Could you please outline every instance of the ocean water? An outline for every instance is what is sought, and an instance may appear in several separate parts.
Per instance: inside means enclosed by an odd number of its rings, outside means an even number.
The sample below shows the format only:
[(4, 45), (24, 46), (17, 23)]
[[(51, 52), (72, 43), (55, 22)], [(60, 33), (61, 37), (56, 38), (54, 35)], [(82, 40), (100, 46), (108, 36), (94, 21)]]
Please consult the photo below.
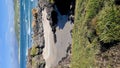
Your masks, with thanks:
[(37, 6), (38, 0), (20, 0), (20, 68), (26, 68), (26, 63), (27, 59), (28, 49), (29, 48), (33, 45), (31, 45), (32, 43), (32, 38), (31, 37), (32, 33), (32, 29), (31, 25), (32, 21), (32, 11), (31, 13), (32, 8), (35, 8)]

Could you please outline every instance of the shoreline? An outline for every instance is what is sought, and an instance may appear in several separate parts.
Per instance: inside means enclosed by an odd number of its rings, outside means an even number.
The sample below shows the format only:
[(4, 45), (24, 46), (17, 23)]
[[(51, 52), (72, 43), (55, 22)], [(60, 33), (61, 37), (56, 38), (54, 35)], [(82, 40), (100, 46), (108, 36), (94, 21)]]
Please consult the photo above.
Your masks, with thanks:
[[(31, 53), (27, 53), (29, 54), (28, 61), (28, 62), (30, 61), (31, 66), (32, 65), (31, 67), (35, 66), (35, 67), (39, 65), (34, 65), (39, 63), (43, 68), (45, 67), (46, 68), (50, 68), (50, 67), (54, 68), (59, 67), (70, 67), (71, 48), (72, 40), (71, 31), (73, 27), (73, 20), (70, 20), (73, 18), (68, 18), (72, 15), (70, 14), (61, 15), (57, 7), (55, 9), (55, 5), (53, 5), (43, 0), (40, 0), (37, 8), (33, 9), (33, 16), (34, 18), (33, 23), (32, 25), (34, 34), (33, 35), (33, 39), (34, 43), (32, 47), (29, 52), (32, 52), (32, 56)], [(37, 59), (37, 56), (41, 56), (42, 57), (38, 57), (41, 59)], [(42, 60), (41, 62), (39, 61)], [(29, 60), (31, 60), (33, 61), (31, 61)], [(66, 11), (65, 12), (66, 14)], [(38, 61), (35, 61), (36, 60)], [(35, 63), (32, 63), (33, 62)]]

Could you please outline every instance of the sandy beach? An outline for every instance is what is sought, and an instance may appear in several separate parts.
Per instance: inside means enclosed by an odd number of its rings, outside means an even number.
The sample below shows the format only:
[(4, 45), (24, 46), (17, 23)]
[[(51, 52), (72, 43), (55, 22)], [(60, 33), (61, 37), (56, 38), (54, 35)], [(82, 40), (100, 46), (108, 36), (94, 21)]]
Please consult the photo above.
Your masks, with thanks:
[[(54, 35), (52, 31), (52, 29), (50, 25), (49, 20), (47, 20), (47, 13), (45, 8), (43, 12), (42, 10), (42, 17), (44, 32), (45, 43), (45, 47), (43, 51), (43, 56), (46, 62), (46, 68), (54, 68), (62, 58), (66, 56), (66, 51), (68, 46), (71, 44), (72, 40), (70, 33), (70, 32), (72, 28), (73, 24), (72, 25), (70, 21), (65, 21), (68, 19), (67, 16), (63, 15), (65, 16), (63, 16), (59, 14), (58, 19), (58, 24), (56, 28), (56, 32), (55, 35), (56, 33), (56, 38), (57, 42), (55, 44), (54, 39)], [(60, 27), (62, 27), (61, 24), (65, 24), (63, 25), (64, 27), (62, 28)]]

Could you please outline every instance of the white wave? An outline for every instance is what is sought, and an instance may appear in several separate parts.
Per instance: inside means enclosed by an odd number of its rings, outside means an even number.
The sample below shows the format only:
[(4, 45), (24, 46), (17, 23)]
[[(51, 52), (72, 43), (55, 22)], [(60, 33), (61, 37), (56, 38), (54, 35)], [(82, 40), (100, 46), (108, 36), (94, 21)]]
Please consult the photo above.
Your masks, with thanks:
[(28, 55), (28, 45), (26, 48), (26, 58)]
[(27, 32), (28, 35), (30, 35), (30, 25)]
[(30, 20), (29, 22), (27, 34), (30, 35), (31, 33), (30, 24)]
[(26, 24), (27, 23), (27, 19), (25, 19)]
[(34, 1), (32, 0), (31, 0), (32, 2)]
[(25, 9), (25, 4), (23, 5), (24, 7), (24, 11)]

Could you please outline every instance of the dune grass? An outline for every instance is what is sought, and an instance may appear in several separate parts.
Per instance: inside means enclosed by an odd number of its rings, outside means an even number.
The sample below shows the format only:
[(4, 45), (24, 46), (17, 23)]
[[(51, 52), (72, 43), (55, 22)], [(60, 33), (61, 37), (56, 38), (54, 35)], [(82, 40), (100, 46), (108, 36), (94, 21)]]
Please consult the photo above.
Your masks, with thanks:
[[(72, 43), (73, 41), (72, 48), (72, 53), (71, 64), (71, 68), (93, 68), (100, 67), (96, 66), (96, 55), (100, 50), (100, 44), (99, 42), (101, 41), (105, 43), (108, 43), (116, 40), (119, 41), (120, 41), (120, 31), (117, 30), (120, 30), (120, 13), (119, 6), (116, 6), (114, 2), (114, 0), (76, 0), (75, 18), (75, 21), (73, 31), (73, 35), (72, 33), (73, 38)], [(106, 27), (108, 26), (109, 28)]]

